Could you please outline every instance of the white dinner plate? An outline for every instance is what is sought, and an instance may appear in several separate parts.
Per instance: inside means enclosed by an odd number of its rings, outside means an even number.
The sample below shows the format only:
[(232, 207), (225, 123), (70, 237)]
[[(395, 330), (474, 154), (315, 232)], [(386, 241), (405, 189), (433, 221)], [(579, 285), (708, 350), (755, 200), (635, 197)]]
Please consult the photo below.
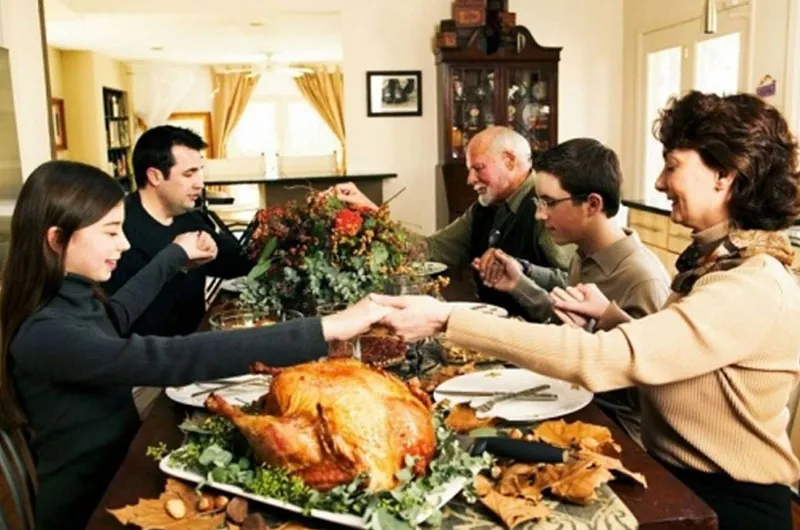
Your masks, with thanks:
[(446, 264), (439, 262), (428, 261), (423, 263), (415, 263), (411, 265), (411, 269), (413, 270), (415, 275), (422, 276), (432, 275), (441, 273), (447, 270), (449, 268)]
[(471, 310), (485, 314), (504, 318), (508, 316), (508, 311), (502, 307), (478, 302), (449, 302), (449, 304), (454, 310), (458, 309), (459, 310), (464, 309)]
[(511, 392), (523, 390), (548, 383), (551, 387), (543, 392), (557, 395), (556, 401), (535, 401), (527, 400), (523, 397), (499, 402), (486, 413), (477, 413), (478, 418), (496, 417), (515, 422), (530, 422), (560, 417), (581, 409), (591, 401), (593, 394), (579, 386), (522, 369), (493, 369), (462, 375), (451, 379), (438, 386), (434, 392), (434, 399), (437, 403), (446, 399), (454, 404), (469, 403), (475, 408), (490, 398), (452, 395), (446, 392), (480, 391), (493, 392)]
[(240, 277), (236, 278), (225, 280), (220, 283), (220, 289), (225, 291), (237, 293), (241, 293), (244, 289), (246, 280), (246, 277)]
[[(234, 382), (252, 380), (249, 384), (223, 389), (217, 391), (213, 390), (224, 383), (217, 383), (198, 382), (188, 385), (177, 387), (169, 387), (164, 391), (170, 399), (185, 405), (204, 408), (204, 403), (211, 391), (235, 405), (248, 404), (258, 399), (269, 390), (271, 376), (264, 374), (246, 374), (239, 376), (226, 378), (225, 381)], [(192, 395), (202, 391), (209, 391), (196, 396)]]

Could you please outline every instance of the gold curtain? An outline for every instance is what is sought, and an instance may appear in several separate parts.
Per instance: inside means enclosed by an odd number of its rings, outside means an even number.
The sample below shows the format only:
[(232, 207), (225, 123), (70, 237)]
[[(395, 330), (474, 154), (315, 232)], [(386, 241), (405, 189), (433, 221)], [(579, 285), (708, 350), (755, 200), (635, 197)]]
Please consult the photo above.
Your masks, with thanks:
[(314, 72), (305, 74), (294, 79), (298, 89), (331, 129), (341, 144), (342, 152), (339, 172), (346, 173), (346, 163), (345, 132), (343, 102), (343, 74), (338, 66), (335, 71), (330, 72), (323, 68), (315, 68)]
[(219, 73), (213, 72), (213, 81), (215, 89), (212, 112), (213, 148), (214, 158), (225, 158), (227, 153), (226, 145), (231, 133), (241, 117), (253, 92), (259, 76), (245, 73)]

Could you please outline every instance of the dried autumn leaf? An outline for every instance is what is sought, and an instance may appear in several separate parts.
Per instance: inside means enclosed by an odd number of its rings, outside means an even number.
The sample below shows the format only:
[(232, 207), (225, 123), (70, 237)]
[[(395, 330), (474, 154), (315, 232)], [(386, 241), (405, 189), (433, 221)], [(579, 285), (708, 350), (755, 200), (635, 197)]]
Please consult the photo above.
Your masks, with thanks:
[(474, 410), (467, 404), (459, 404), (451, 409), (445, 421), (446, 425), (457, 433), (465, 433), (480, 428), (488, 427), (494, 425), (499, 420), (495, 418), (478, 419)]
[(619, 459), (596, 453), (589, 451), (580, 451), (577, 456), (578, 459), (591, 462), (593, 465), (606, 468), (610, 471), (615, 471), (626, 476), (639, 483), (647, 489), (647, 481), (643, 474), (631, 471), (626, 468)]
[(536, 440), (565, 448), (576, 447), (602, 453), (617, 454), (621, 452), (620, 446), (614, 442), (610, 430), (606, 427), (577, 421), (569, 424), (562, 420), (543, 422), (532, 431)]
[[(138, 503), (115, 510), (107, 510), (124, 525), (129, 524), (137, 525), (144, 530), (214, 530), (225, 521), (225, 513), (209, 514), (200, 514), (196, 509), (197, 495), (192, 488), (181, 482), (173, 479), (168, 479), (165, 490), (158, 499), (140, 499)], [(180, 498), (186, 505), (186, 516), (178, 520), (171, 517), (165, 509), (166, 501)]]
[(588, 504), (597, 499), (597, 487), (614, 479), (613, 471), (626, 475), (646, 487), (646, 481), (643, 475), (629, 471), (624, 467), (619, 459), (599, 454), (586, 449), (575, 454), (573, 459), (568, 464), (546, 465), (540, 470), (534, 483), (534, 487), (538, 487), (543, 490), (549, 488), (552, 495), (579, 504)]
[(448, 380), (457, 376), (474, 372), (476, 368), (474, 363), (469, 363), (461, 366), (450, 365), (442, 368), (429, 377), (424, 379), (422, 383), (422, 388), (427, 392), (432, 393), (439, 385)]
[(502, 471), (500, 478), (496, 486), (497, 491), (503, 495), (520, 497), (537, 503), (541, 501), (543, 497), (542, 490), (545, 488), (537, 484), (537, 480), (544, 465), (537, 465), (515, 464)]
[(529, 520), (545, 518), (551, 513), (548, 507), (542, 504), (537, 504), (529, 500), (516, 497), (504, 496), (495, 490), (491, 481), (482, 475), (477, 475), (475, 479), (476, 492), (481, 502), (498, 516), (510, 530), (519, 524)]
[(538, 466), (525, 464), (517, 463), (503, 469), (496, 486), (497, 491), (504, 495), (519, 495), (522, 488), (525, 487), (536, 474)]
[(602, 467), (593, 466), (590, 462), (583, 461), (571, 465), (567, 465), (565, 473), (561, 479), (550, 485), (550, 492), (557, 497), (578, 504), (586, 505), (598, 499), (596, 491), (599, 486), (608, 482), (614, 478), (610, 471)]

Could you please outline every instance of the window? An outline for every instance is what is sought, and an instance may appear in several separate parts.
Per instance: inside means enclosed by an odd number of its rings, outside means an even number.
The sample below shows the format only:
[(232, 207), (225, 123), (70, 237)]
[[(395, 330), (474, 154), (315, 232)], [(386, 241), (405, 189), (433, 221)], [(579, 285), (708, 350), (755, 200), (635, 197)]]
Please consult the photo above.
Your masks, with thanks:
[(681, 65), (682, 47), (674, 47), (647, 54), (647, 81), (645, 133), (646, 140), (645, 163), (645, 199), (656, 203), (667, 202), (665, 196), (655, 191), (655, 182), (661, 171), (663, 164), (662, 146), (655, 138), (652, 132), (652, 124), (658, 116), (659, 111), (670, 98), (680, 93), (681, 83)]
[(289, 118), (286, 123), (286, 132), (283, 145), (282, 154), (289, 156), (310, 156), (330, 153), (334, 151), (341, 151), (341, 144), (330, 128), (315, 109), (305, 101), (288, 102), (287, 108)]
[(740, 51), (741, 34), (737, 32), (700, 41), (695, 44), (695, 69), (694, 88), (701, 91), (716, 93), (720, 95), (737, 93), (739, 86)]
[(239, 122), (233, 131), (228, 141), (228, 157), (244, 157), (266, 155), (268, 161), (274, 160), (276, 154), (295, 157), (329, 154), (335, 151), (341, 151), (341, 145), (336, 137), (314, 108), (304, 100), (291, 97), (277, 97), (265, 99), (254, 99), (249, 102)]
[(263, 154), (278, 152), (277, 115), (275, 102), (251, 101), (247, 106), (238, 123), (232, 132), (227, 144), (228, 158), (259, 156)]
[(701, 22), (697, 19), (643, 34), (640, 62), (640, 93), (643, 97), (637, 102), (635, 164), (640, 176), (631, 190), (635, 196), (655, 204), (666, 205), (666, 198), (653, 188), (663, 166), (662, 146), (652, 136), (652, 126), (660, 111), (672, 96), (685, 93), (692, 89), (724, 95), (737, 92), (745, 83), (749, 17), (747, 5), (737, 7), (720, 10), (718, 16), (718, 33), (711, 35), (703, 35)]

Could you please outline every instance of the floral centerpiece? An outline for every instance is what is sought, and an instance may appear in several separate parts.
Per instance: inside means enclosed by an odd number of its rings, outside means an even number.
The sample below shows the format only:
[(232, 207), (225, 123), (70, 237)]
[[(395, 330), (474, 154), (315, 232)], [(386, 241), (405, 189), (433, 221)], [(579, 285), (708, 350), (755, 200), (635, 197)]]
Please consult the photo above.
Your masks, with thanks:
[[(371, 292), (381, 292), (392, 277), (412, 275), (411, 265), (422, 257), (422, 246), (398, 223), (391, 220), (388, 208), (384, 205), (376, 211), (350, 208), (331, 193), (311, 193), (303, 203), (291, 202), (281, 206), (272, 206), (258, 212), (249, 251), (257, 263), (247, 278), (239, 303), (246, 307), (274, 311), (293, 309), (313, 315), (319, 306), (325, 304), (354, 302)], [(436, 294), (444, 279), (425, 282), (421, 287), (424, 292)]]

